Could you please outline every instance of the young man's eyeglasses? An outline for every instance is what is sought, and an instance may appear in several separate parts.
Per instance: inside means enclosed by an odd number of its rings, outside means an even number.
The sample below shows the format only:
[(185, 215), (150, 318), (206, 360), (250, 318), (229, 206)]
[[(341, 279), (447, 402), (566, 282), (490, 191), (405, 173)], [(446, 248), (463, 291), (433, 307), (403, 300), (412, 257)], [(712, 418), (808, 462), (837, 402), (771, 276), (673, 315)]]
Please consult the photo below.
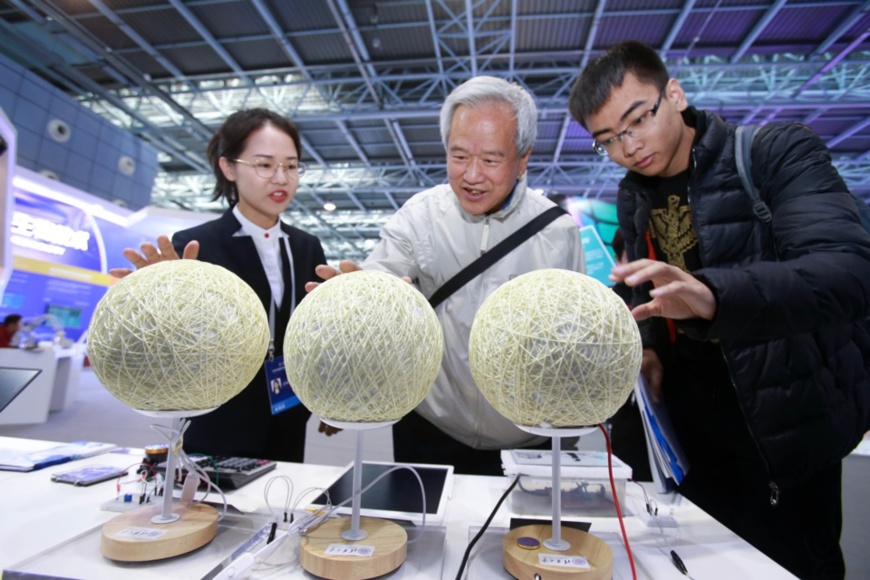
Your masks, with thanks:
[(592, 146), (593, 150), (601, 156), (605, 156), (612, 152), (616, 149), (618, 143), (622, 143), (626, 135), (633, 138), (641, 137), (656, 125), (655, 120), (657, 112), (660, 107), (665, 91), (666, 86), (660, 93), (653, 107), (635, 119), (630, 123), (629, 127), (611, 137), (601, 140), (594, 140)]
[(300, 161), (291, 161), (278, 163), (269, 159), (257, 158), (253, 161), (248, 161), (240, 159), (232, 159), (232, 161), (245, 164), (253, 167), (258, 176), (265, 179), (270, 179), (275, 176), (279, 168), (282, 168), (289, 179), (296, 179), (305, 173), (306, 165)]

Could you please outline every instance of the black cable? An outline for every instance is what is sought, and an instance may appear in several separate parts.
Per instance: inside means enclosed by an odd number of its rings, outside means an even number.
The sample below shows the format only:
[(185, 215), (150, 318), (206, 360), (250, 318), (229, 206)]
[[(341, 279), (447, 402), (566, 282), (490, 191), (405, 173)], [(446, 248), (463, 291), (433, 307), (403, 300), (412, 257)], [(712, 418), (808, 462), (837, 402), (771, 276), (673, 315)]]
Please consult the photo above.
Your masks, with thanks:
[(463, 572), (472, 549), (485, 532), (503, 502), (519, 481), (520, 475), (518, 474), (515, 479), (501, 497), (479, 531), (468, 545), (464, 554), (458, 571), (456, 576), (456, 580), (461, 580)]

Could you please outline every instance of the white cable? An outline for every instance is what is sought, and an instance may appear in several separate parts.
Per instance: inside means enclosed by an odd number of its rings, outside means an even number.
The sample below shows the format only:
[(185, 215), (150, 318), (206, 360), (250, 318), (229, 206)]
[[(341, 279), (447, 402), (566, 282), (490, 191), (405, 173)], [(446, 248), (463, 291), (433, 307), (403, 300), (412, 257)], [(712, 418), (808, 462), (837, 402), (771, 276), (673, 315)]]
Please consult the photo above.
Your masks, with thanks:
[(274, 511), (269, 500), (269, 494), (271, 487), (276, 480), (285, 482), (287, 488), (287, 493), (284, 504), (283, 517), (283, 521), (288, 524), (288, 514), (294, 490), (294, 486), (292, 480), (288, 477), (284, 475), (279, 476), (275, 476), (269, 479), (264, 488), (264, 499), (270, 514), (274, 517)]
[[(219, 516), (219, 521), (223, 519), (227, 513), (228, 501), (223, 491), (211, 481), (204, 469), (194, 461), (190, 457), (184, 450), (181, 444), (185, 432), (190, 424), (190, 419), (185, 419), (178, 430), (151, 423), (150, 427), (165, 437), (171, 442), (167, 453), (177, 453), (176, 471), (181, 474), (185, 469), (189, 472), (182, 488), (182, 501), (190, 501), (195, 494), (196, 488), (194, 488), (192, 495), (187, 487), (191, 474), (195, 475), (198, 481), (205, 483), (206, 487), (205, 495), (196, 503), (205, 502), (213, 488), (221, 498), (222, 506)], [(171, 494), (174, 489), (174, 483), (176, 479), (176, 474), (166, 474), (165, 477), (164, 493), (167, 493), (168, 486)], [(176, 451), (171, 448), (172, 441), (179, 441)], [(189, 495), (189, 499), (184, 499)]]
[(403, 469), (407, 469), (411, 471), (417, 479), (420, 486), (422, 503), (422, 517), (420, 533), (412, 540), (408, 540), (408, 544), (414, 543), (421, 538), (425, 531), (426, 527), (426, 504), (425, 487), (419, 474), (412, 466), (400, 464), (393, 467), (381, 474), (366, 486), (360, 490), (359, 494), (354, 494), (340, 503), (330, 508), (321, 510), (325, 512), (314, 522), (300, 530), (303, 536), (312, 528), (321, 523), (331, 515), (336, 510), (344, 506), (355, 498), (363, 494), (385, 477), (396, 470)]
[(264, 546), (255, 552), (246, 552), (232, 562), (213, 579), (216, 580), (228, 580), (248, 577), (258, 564), (264, 561), (280, 547), (290, 536), (287, 532), (279, 531), (272, 542), (268, 543)]

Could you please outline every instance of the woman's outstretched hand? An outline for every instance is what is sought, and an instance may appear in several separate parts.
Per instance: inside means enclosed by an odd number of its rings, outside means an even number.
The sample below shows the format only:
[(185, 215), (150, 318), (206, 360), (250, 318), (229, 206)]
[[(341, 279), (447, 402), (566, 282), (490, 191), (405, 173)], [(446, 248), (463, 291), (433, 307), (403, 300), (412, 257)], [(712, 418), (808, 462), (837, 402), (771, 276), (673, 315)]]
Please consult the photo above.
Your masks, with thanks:
[[(147, 241), (140, 246), (141, 254), (134, 249), (126, 248), (122, 254), (134, 265), (137, 270), (149, 265), (168, 260), (187, 259), (197, 259), (199, 250), (199, 241), (190, 241), (183, 250), (183, 256), (179, 257), (167, 235), (162, 235), (157, 238), (157, 246)], [(123, 268), (110, 269), (109, 274), (116, 278), (122, 278), (132, 273), (135, 269)]]

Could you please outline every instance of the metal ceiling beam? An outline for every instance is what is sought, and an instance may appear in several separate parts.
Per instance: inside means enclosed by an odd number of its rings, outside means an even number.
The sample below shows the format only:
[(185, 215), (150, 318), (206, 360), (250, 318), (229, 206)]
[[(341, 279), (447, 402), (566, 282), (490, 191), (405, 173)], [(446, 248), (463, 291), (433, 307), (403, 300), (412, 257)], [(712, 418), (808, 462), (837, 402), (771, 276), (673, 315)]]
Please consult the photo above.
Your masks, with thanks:
[(123, 21), (116, 13), (106, 6), (102, 0), (89, 0), (90, 3), (106, 18), (134, 42), (174, 77), (183, 82), (187, 82), (185, 74), (173, 64), (140, 35)]
[(856, 134), (869, 127), (870, 127), (870, 116), (862, 122), (858, 123), (831, 139), (827, 140), (827, 145), (829, 148), (833, 148), (844, 140)]
[[(375, 242), (382, 221), (425, 184), (446, 181), (444, 154), (435, 161), (432, 131), (437, 129), (438, 112), (449, 89), (474, 74), (504, 75), (534, 91), (540, 106), (542, 123), (550, 125), (547, 138), (540, 140), (529, 164), (530, 186), (611, 201), (623, 169), (588, 152), (588, 136), (568, 137), (567, 92), (582, 65), (599, 53), (594, 46), (604, 18), (667, 16), (670, 28), (660, 50), (671, 54), (689, 15), (738, 14), (776, 5), (770, 0), (721, 8), (722, 0), (700, 8), (696, 0), (688, 0), (672, 8), (607, 10), (603, 0), (583, 12), (532, 14), (518, 10), (519, 0), (426, 0), (425, 19), (420, 7), (418, 22), (379, 23), (381, 30), (415, 27), (432, 34), (433, 52), (415, 58), (371, 61), (363, 38), (372, 28), (357, 24), (346, 0), (330, 0), (331, 8), (342, 16), (319, 30), (284, 32), (276, 17), (279, 3), (251, 0), (266, 25), (260, 33), (214, 40), (228, 55), (238, 43), (253, 40), (279, 42), (288, 63), (272, 70), (248, 71), (240, 82), (233, 71), (217, 75), (189, 75), (186, 87), (168, 81), (154, 85), (178, 103), (186, 103), (190, 116), (215, 123), (220, 112), (232, 110), (236, 104), (290, 108), (304, 136), (302, 146), (314, 161), (300, 186), (287, 218), (322, 236), (329, 257), (363, 256)], [(819, 59), (783, 54), (764, 55), (752, 47), (777, 13), (771, 8), (752, 29), (751, 34), (731, 57), (713, 56), (677, 59), (681, 82), (695, 105), (713, 109), (733, 120), (751, 111), (757, 121), (803, 118), (822, 121), (823, 138), (839, 145), (834, 159), (851, 188), (870, 194), (870, 163), (862, 158), (870, 127), (862, 126), (870, 108), (870, 52), (862, 49), (863, 38), (842, 54), (834, 63), (825, 60), (827, 50), (854, 29), (856, 0), (836, 3), (809, 2), (787, 4), (788, 11), (837, 5), (854, 20), (850, 28), (845, 21), (820, 46)], [(126, 68), (108, 61), (105, 72), (119, 80), (122, 89), (86, 99), (92, 108), (106, 107), (146, 139), (165, 136), (180, 149), (195, 150), (199, 147), (187, 133), (186, 120), (129, 75), (134, 71), (122, 54), (171, 57), (173, 47), (209, 46), (206, 38), (192, 43), (154, 44), (110, 51)], [(523, 24), (566, 19), (591, 23), (584, 49), (517, 52)], [(315, 35), (342, 33), (355, 59), (306, 67), (293, 47)], [(378, 164), (368, 143), (354, 138), (371, 127), (366, 118), (383, 122), (398, 153), (389, 164)], [(178, 187), (172, 192), (155, 190), (155, 203), (215, 209), (205, 188), (183, 194)], [(345, 139), (336, 149), (318, 139), (336, 126), (345, 130)], [(131, 13), (151, 8), (138, 7), (114, 10), (119, 20), (134, 23)], [(331, 215), (320, 210), (324, 199), (339, 199), (342, 207)], [(174, 1), (195, 10), (223, 0)], [(88, 25), (87, 18), (101, 18), (96, 10), (70, 17)], [(115, 107), (116, 101), (125, 104), (137, 118)], [(378, 133), (377, 147), (389, 143), (386, 134)], [(833, 132), (831, 127), (852, 127), (854, 132)], [(160, 119), (146, 127), (137, 119)], [(348, 154), (345, 142), (357, 153), (358, 161)], [(870, 0), (860, 0), (861, 10), (867, 11)]]
[(779, 12), (788, 0), (776, 0), (772, 6), (768, 9), (760, 20), (756, 24), (731, 57), (731, 63), (737, 63), (760, 35), (770, 22)]
[(844, 34), (867, 12), (870, 11), (870, 0), (866, 0), (863, 5), (854, 9), (851, 14), (844, 19), (831, 33), (809, 56), (811, 60), (819, 57), (829, 49)]
[[(382, 98), (370, 80), (378, 75), (371, 62), (369, 54), (352, 13), (344, 0), (328, 0), (330, 8), (344, 35), (354, 59), (366, 80), (366, 84), (375, 103), (379, 106), (383, 105)], [(388, 132), (400, 156), (409, 169), (413, 169), (413, 156), (402, 134), (401, 127), (391, 119), (385, 117), (384, 122)], [(342, 122), (339, 126), (358, 155), (370, 166), (368, 158), (356, 139), (351, 135), (347, 127)]]
[(371, 167), (371, 162), (357, 140), (350, 131), (344, 121), (336, 119), (335, 124), (344, 136), (348, 143), (353, 149), (359, 158), (362, 160), (366, 167)]
[(341, 0), (327, 0), (328, 5), (337, 23), (353, 59), (363, 77), (364, 82), (376, 104), (381, 105), (381, 98), (372, 81), (373, 70), (368, 58), (363, 58), (361, 52), (364, 48), (361, 38), (346, 4)]
[(366, 256), (367, 252), (355, 241), (350, 239), (331, 224), (324, 220), (322, 216), (310, 210), (303, 205), (300, 204), (296, 206), (303, 212), (327, 229), (331, 231), (333, 235), (346, 245), (350, 246), (353, 251), (346, 254), (350, 258), (360, 260)]
[(444, 76), (444, 65), (440, 47), (440, 42), (436, 30), (436, 26), (433, 8), (432, 7), (432, 0), (425, 0), (428, 19), (428, 25), (432, 38), (434, 55), (435, 54), (439, 76)]
[(385, 192), (385, 195), (390, 203), (394, 210), (394, 211), (398, 211), (400, 207), (396, 200), (394, 196), (391, 192)]
[(386, 120), (386, 125), (393, 141), (398, 143), (398, 152), (404, 164), (412, 168), (415, 164), (415, 163), (411, 149), (397, 120)]
[[(692, 74), (722, 72), (759, 75), (764, 71), (800, 67), (815, 71), (818, 66), (818, 62), (809, 62), (805, 56), (793, 54), (779, 54), (773, 56), (756, 56), (754, 60), (733, 64), (715, 56), (701, 56), (688, 63), (677, 62), (681, 73)], [(329, 65), (317, 66), (320, 75), (310, 82), (294, 78), (296, 70), (292, 68), (277, 69), (259, 73), (260, 78), (268, 78), (272, 87), (303, 86), (323, 86), (332, 87), (344, 84), (360, 84), (364, 82), (364, 78), (354, 76), (345, 64), (339, 68)], [(523, 53), (528, 61), (514, 70), (518, 76), (531, 75), (541, 77), (578, 73), (577, 60), (582, 58), (582, 50), (547, 53)], [(389, 83), (424, 82), (439, 78), (434, 59), (407, 60), (402, 66), (397, 63), (377, 63), (381, 69), (376, 82)], [(189, 80), (203, 90), (216, 90), (215, 83), (229, 84), (238, 77), (225, 74), (212, 74), (200, 76), (187, 76)], [(863, 51), (842, 64), (850, 69), (862, 69), (870, 65), (870, 52)], [(454, 69), (445, 73), (444, 79), (461, 81), (469, 77), (466, 69)], [(191, 91), (177, 88), (169, 81), (156, 83), (173, 93)], [(493, 74), (504, 77), (504, 69), (499, 62), (494, 62)], [(493, 55), (494, 61), (507, 59), (507, 55)], [(248, 74), (253, 79), (258, 75)], [(281, 80), (283, 76), (292, 80)]]
[(870, 35), (870, 29), (855, 38), (852, 42), (833, 58), (829, 61), (791, 94), (792, 98), (796, 98), (800, 93), (820, 80), (824, 75), (838, 64), (848, 55), (860, 46)]
[(511, 0), (511, 5), (510, 14), (511, 12), (509, 33), (510, 37), (509, 56), (509, 75), (511, 79), (514, 77), (516, 42), (516, 36), (518, 4), (518, 0)]
[(606, 0), (599, 0), (596, 7), (587, 37), (583, 53), (583, 59), (579, 68), (581, 71), (585, 68), (589, 61), (600, 24), (603, 17), (604, 10), (607, 2)]
[(665, 56), (669, 53), (678, 34), (682, 28), (686, 20), (693, 10), (696, 2), (696, 0), (686, 0), (675, 21), (671, 27), (665, 39), (660, 48), (660, 53)]
[[(67, 14), (59, 10), (49, 3), (42, 0), (29, 0), (36, 8), (49, 16), (69, 33), (78, 42), (98, 56), (103, 61), (109, 65), (107, 72), (114, 71), (122, 76), (121, 82), (152, 94), (164, 102), (183, 118), (193, 133), (204, 139), (208, 139), (210, 135), (210, 130), (195, 118), (189, 112), (155, 84), (148, 80), (137, 70), (132, 68), (124, 59), (120, 58), (108, 51), (104, 43), (95, 37)], [(23, 6), (20, 0), (9, 0), (16, 6)], [(45, 26), (45, 19), (40, 16), (38, 22)], [(102, 89), (96, 94), (106, 94), (106, 90)]]
[(270, 10), (263, 0), (251, 0), (251, 2), (266, 25), (271, 35), (279, 45), (284, 53), (293, 64), (308, 81), (313, 80), (310, 72), (305, 65), (303, 60), (293, 46), (287, 39), (283, 31)]
[(328, 166), (328, 163), (324, 159), (310, 143), (301, 133), (300, 136), (300, 143), (302, 146), (304, 152), (305, 152), (315, 159), (316, 162), (322, 166)]
[(92, 80), (54, 55), (45, 52), (43, 48), (32, 43), (30, 39), (20, 35), (18, 30), (11, 26), (4, 20), (0, 20), (0, 30), (4, 31), (3, 40), (15, 39), (18, 49), (24, 49), (27, 53), (27, 58), (48, 77), (52, 78), (71, 92), (80, 94), (89, 93), (96, 95), (117, 112), (122, 113), (137, 124), (143, 138), (159, 150), (171, 155), (175, 155), (198, 171), (208, 171), (208, 165), (204, 159), (188, 151), (177, 141), (166, 135), (160, 128), (112, 93), (107, 91)]
[(552, 157), (552, 161), (555, 165), (558, 163), (561, 156), (562, 149), (564, 145), (568, 129), (573, 119), (570, 114), (565, 114), (564, 118), (561, 125), (554, 152)]
[(468, 60), (470, 61), (472, 77), (479, 75), (478, 74), (478, 70), (476, 48), (474, 33), (473, 0), (465, 0), (466, 31), (469, 50)]
[[(339, 195), (354, 195), (357, 199), (357, 206), (364, 205), (360, 198), (364, 195), (369, 201), (384, 198), (384, 193), (406, 199), (418, 192), (420, 188), (413, 182), (400, 186), (392, 185), (401, 181), (401, 176), (407, 176), (405, 167), (400, 165), (348, 168), (349, 177), (343, 177), (333, 169), (328, 172), (315, 170), (307, 173), (296, 194), (296, 200), (301, 206), (309, 197), (319, 209), (324, 197), (334, 199)], [(606, 159), (590, 153), (581, 159), (562, 160), (557, 164), (547, 161), (530, 161), (529, 166), (529, 186), (571, 195), (583, 195), (588, 191), (596, 191), (596, 197), (611, 200), (615, 199), (616, 187), (626, 170)], [(193, 176), (162, 175), (155, 189), (153, 203), (164, 206), (174, 200), (187, 201), (193, 205), (209, 202), (211, 195), (208, 185), (214, 182), (209, 176), (200, 175)], [(870, 161), (861, 159), (846, 159), (840, 156), (834, 158), (834, 164), (852, 189), (870, 199)], [(371, 219), (379, 210), (388, 214), (394, 209), (392, 202), (386, 200), (379, 206), (368, 205), (366, 211), (354, 213), (355, 219)], [(444, 162), (421, 167), (438, 183), (446, 180), (446, 166)]]
[[(486, 25), (490, 22), (492, 14), (501, 4), (503, 0), (492, 0), (482, 15), (478, 15), (477, 19), (478, 23), (474, 31), (475, 42), (477, 47), (477, 53), (479, 57), (485, 55), (483, 62), (478, 63), (478, 71), (491, 69), (496, 58), (503, 62), (504, 58), (510, 59), (510, 47), (514, 40), (510, 28), (499, 30), (489, 30)], [(477, 6), (481, 6), (484, 2), (479, 2)], [(508, 27), (511, 21), (507, 21)], [(504, 51), (507, 46), (507, 52)]]
[[(633, 3), (623, 3), (623, 8), (608, 11), (607, 16), (612, 18), (635, 17), (641, 20), (654, 17), (665, 17), (678, 18), (682, 13), (684, 7), (668, 6), (635, 8)], [(566, 11), (552, 11), (541, 13), (522, 13), (517, 15), (520, 21), (534, 22), (544, 20), (552, 21), (565, 20), (585, 20), (593, 17), (594, 10), (568, 10)], [(821, 5), (833, 8), (841, 6), (854, 6), (857, 0), (818, 0), (814, 2), (791, 3), (788, 8), (816, 8)], [(379, 22), (377, 25), (380, 30), (397, 30), (409, 28), (424, 28), (428, 25), (425, 19), (411, 21)], [(750, 10), (758, 10), (762, 2), (751, 4), (736, 4), (719, 7), (718, 12), (744, 12)], [(292, 36), (302, 38), (327, 34), (334, 34), (336, 30), (328, 28), (315, 28), (307, 30), (294, 31)], [(242, 42), (257, 41), (269, 38), (270, 34), (257, 33), (234, 36), (232, 42)], [(487, 19), (490, 23), (504, 29), (509, 28), (510, 15), (495, 15)], [(159, 10), (159, 5), (154, 7), (138, 6), (131, 8), (119, 8), (115, 11), (122, 16), (129, 13)], [(228, 0), (200, 0), (189, 3), (204, 6), (227, 3)], [(698, 15), (708, 14), (714, 9), (710, 6), (695, 6), (692, 13)], [(166, 47), (180, 48), (193, 46), (197, 43), (185, 42), (167, 43)], [(437, 0), (442, 6), (446, 0)]]
[(179, 0), (168, 0), (171, 5), (204, 40), (208, 45), (234, 72), (238, 77), (243, 79), (249, 86), (253, 87), (253, 84), (246, 72), (235, 60), (198, 18)]
[[(271, 12), (262, 0), (252, 0), (254, 7), (276, 41), (289, 59), (307, 81), (313, 81), (313, 77), (301, 57), (292, 45), (286, 38), (283, 31)], [(300, 143), (309, 155), (322, 165), (326, 165), (325, 160), (310, 143), (300, 134)], [(330, 100), (321, 86), (314, 87), (326, 102)], [(272, 109), (282, 110), (279, 104), (272, 100)], [(264, 89), (260, 88), (259, 93), (265, 95)], [(233, 111), (227, 111), (228, 115)]]
[[(719, 88), (706, 81), (712, 74), (723, 73), (723, 82), (731, 86), (749, 87), (758, 86), (759, 81), (770, 75), (792, 74), (796, 80), (789, 92), (818, 71), (819, 64), (808, 62), (802, 57), (795, 55), (781, 55), (777, 61), (731, 64), (708, 58), (682, 64), (679, 71), (682, 84), (690, 81), (695, 85), (704, 85), (707, 90)], [(344, 93), (353, 92), (356, 85), (365, 86), (365, 79), (360, 76), (334, 76), (321, 78), (311, 83), (296, 79), (274, 83), (269, 87), (260, 87), (264, 91), (293, 88), (300, 92), (316, 87), (326, 87), (331, 94), (340, 91)], [(402, 86), (410, 82), (419, 83), (431, 82), (437, 76), (437, 72), (423, 68), (416, 70), (405, 69), (401, 72), (382, 71), (378, 73), (377, 83), (392, 86), (388, 91), (392, 94), (402, 90)], [(546, 90), (547, 82), (540, 79), (567, 76), (572, 82), (579, 71), (575, 61), (563, 66), (549, 66), (542, 64), (532, 67), (515, 69), (515, 77), (522, 79), (529, 75), (534, 78), (536, 87)], [(829, 84), (819, 86), (823, 90), (828, 90), (841, 79), (863, 78), (870, 67), (870, 58), (862, 58), (863, 50), (858, 57), (842, 61), (836, 70), (839, 76), (825, 75), (822, 80)], [(170, 95), (197, 94), (192, 91), (164, 82), (165, 89)], [(453, 74), (448, 73), (447, 79), (457, 83), (466, 79), (467, 75), (461, 73)], [(441, 105), (442, 95), (433, 95), (432, 105)], [(504, 70), (500, 68), (490, 72), (497, 76), (505, 76)], [(401, 107), (406, 103), (392, 103), (384, 106)], [(547, 94), (538, 94), (539, 98), (547, 98)], [(209, 86), (213, 86), (215, 82), (209, 82)]]

